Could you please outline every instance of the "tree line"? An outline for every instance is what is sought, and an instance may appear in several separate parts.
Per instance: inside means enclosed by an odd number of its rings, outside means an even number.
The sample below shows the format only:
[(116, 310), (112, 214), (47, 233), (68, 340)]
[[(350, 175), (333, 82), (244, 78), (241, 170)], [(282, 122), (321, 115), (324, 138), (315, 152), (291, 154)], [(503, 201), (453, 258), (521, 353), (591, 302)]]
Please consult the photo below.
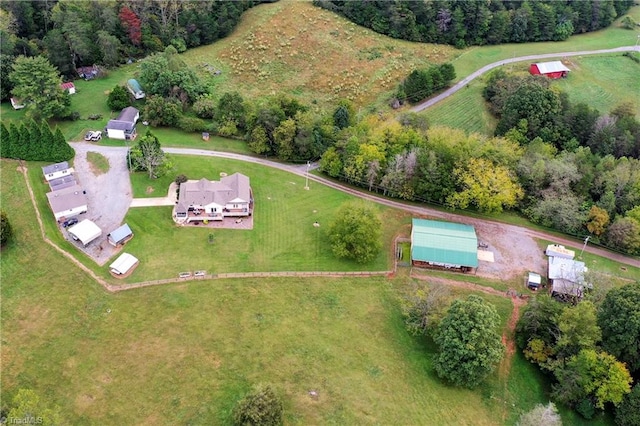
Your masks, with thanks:
[(53, 133), (47, 122), (38, 123), (33, 120), (29, 122), (23, 122), (18, 125), (12, 122), (8, 128), (2, 123), (0, 123), (0, 157), (5, 158), (19, 159), (29, 161), (42, 161), (59, 162), (71, 160), (75, 156), (75, 151), (67, 142), (59, 127)]
[(623, 15), (633, 4), (633, 0), (613, 0), (555, 1), (471, 0), (451, 0), (417, 1), (403, 0), (362, 2), (337, 0), (313, 0), (315, 5), (339, 14), (356, 23), (391, 37), (413, 41), (454, 45), (459, 48), (474, 45), (566, 40), (570, 35), (594, 31), (607, 27), (618, 17)]
[(54, 0), (45, 1), (29, 0), (0, 2), (0, 33), (1, 99), (6, 99), (13, 86), (6, 77), (15, 58), (21, 55), (29, 57), (44, 55), (67, 79), (75, 76), (77, 67), (99, 64), (110, 67), (163, 50), (170, 45), (182, 52), (189, 48), (211, 43), (228, 35), (238, 22), (243, 12), (265, 0), (214, 1), (146, 0), (100, 1)]

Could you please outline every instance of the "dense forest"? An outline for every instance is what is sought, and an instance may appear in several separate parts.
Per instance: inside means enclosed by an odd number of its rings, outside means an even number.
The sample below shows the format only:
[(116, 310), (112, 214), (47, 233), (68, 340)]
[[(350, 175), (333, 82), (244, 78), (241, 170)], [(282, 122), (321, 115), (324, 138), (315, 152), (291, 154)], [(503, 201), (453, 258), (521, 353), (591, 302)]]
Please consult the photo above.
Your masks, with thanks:
[(358, 24), (390, 37), (420, 42), (448, 44), (461, 48), (471, 45), (477, 45), (542, 41), (557, 41), (567, 39), (570, 35), (593, 31), (607, 27), (633, 5), (633, 0), (552, 0), (531, 1), (511, 0), (433, 0), (429, 1), (387, 0), (359, 1), (329, 0), (314, 0), (315, 5), (335, 12)]
[(211, 43), (229, 34), (238, 22), (243, 12), (254, 5), (265, 2), (260, 0), (208, 1), (153, 0), (95, 1), (63, 0), (0, 1), (0, 52), (1, 100), (8, 98), (12, 86), (8, 76), (15, 57), (44, 55), (67, 78), (75, 77), (77, 67), (97, 64), (110, 67), (163, 50), (170, 44), (180, 52), (190, 48)]

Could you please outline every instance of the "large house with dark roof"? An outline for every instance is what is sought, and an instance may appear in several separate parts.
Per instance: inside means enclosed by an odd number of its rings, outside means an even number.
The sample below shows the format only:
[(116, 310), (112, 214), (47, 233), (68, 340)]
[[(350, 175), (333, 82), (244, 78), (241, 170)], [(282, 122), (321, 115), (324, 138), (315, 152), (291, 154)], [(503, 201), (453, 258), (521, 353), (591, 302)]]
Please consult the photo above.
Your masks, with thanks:
[(117, 118), (109, 121), (105, 129), (106, 134), (109, 138), (125, 140), (133, 140), (136, 136), (136, 124), (139, 118), (139, 110), (133, 107), (126, 107), (121, 112)]
[(220, 221), (227, 217), (246, 217), (252, 215), (253, 203), (252, 192), (249, 177), (239, 173), (235, 173), (229, 176), (224, 176), (218, 181), (211, 181), (207, 179), (191, 180), (180, 184), (178, 201), (174, 208), (173, 217), (177, 223), (184, 223), (214, 220)]

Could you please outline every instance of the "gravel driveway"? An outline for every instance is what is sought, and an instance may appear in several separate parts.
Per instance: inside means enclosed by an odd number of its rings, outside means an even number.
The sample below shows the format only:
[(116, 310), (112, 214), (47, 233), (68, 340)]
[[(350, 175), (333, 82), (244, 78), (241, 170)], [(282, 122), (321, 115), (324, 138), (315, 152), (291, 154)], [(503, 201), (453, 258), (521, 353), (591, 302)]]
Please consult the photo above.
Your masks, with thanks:
[[(132, 190), (126, 162), (126, 147), (107, 147), (84, 142), (76, 142), (70, 144), (76, 152), (74, 166), (76, 177), (80, 184), (87, 193), (88, 203), (88, 212), (84, 218), (89, 219), (96, 223), (103, 230), (103, 237), (91, 243), (86, 248), (78, 247), (93, 258), (98, 264), (103, 265), (116, 251), (106, 240), (107, 234), (114, 230), (122, 224), (132, 199)], [(92, 171), (87, 159), (87, 152), (98, 152), (109, 160), (109, 169), (107, 173), (96, 176)]]

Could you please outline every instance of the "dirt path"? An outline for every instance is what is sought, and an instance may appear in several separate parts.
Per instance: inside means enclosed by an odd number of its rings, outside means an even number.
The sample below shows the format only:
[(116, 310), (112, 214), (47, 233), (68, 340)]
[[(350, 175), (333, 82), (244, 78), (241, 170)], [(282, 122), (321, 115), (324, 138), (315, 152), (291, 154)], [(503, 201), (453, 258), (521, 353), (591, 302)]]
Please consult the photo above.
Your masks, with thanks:
[[(501, 337), (505, 350), (505, 355), (501, 361), (498, 368), (498, 375), (500, 380), (503, 384), (503, 399), (506, 400), (507, 388), (507, 382), (512, 364), (514, 355), (516, 354), (515, 331), (517, 323), (520, 317), (520, 308), (526, 304), (526, 300), (516, 296), (510, 291), (505, 292), (488, 287), (468, 282), (429, 276), (421, 276), (410, 272), (410, 277), (422, 280), (427, 280), (432, 283), (436, 283), (485, 293), (502, 297), (510, 298), (513, 306), (512, 312)], [(506, 406), (503, 407), (503, 420), (506, 420), (507, 412)]]

